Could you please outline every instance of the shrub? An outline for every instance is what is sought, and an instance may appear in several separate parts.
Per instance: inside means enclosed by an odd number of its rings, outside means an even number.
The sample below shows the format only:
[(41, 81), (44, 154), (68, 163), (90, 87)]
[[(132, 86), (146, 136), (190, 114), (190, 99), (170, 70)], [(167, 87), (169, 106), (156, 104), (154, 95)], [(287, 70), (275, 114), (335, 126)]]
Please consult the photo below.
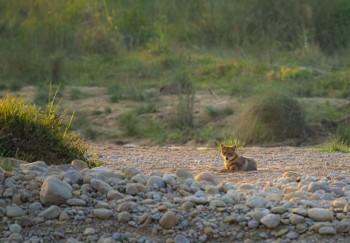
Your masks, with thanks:
[(6, 96), (0, 100), (0, 153), (2, 156), (13, 157), (31, 162), (39, 160), (42, 160), (49, 164), (59, 164), (66, 163), (72, 160), (77, 159), (85, 160), (92, 166), (96, 164), (94, 161), (88, 158), (88, 145), (81, 140), (75, 133), (68, 131), (71, 120), (72, 122), (73, 114), (71, 117), (68, 124), (66, 124), (67, 118), (67, 113), (63, 111), (60, 115), (52, 98), (44, 108), (38, 108), (32, 104), (26, 103), (18, 98)]
[(304, 136), (306, 124), (303, 110), (296, 100), (287, 96), (276, 94), (268, 94), (268, 95), (256, 97), (251, 99), (238, 116), (233, 125), (234, 126), (234, 130), (239, 137), (250, 144), (272, 142), (277, 142), (292, 138), (300, 138)]

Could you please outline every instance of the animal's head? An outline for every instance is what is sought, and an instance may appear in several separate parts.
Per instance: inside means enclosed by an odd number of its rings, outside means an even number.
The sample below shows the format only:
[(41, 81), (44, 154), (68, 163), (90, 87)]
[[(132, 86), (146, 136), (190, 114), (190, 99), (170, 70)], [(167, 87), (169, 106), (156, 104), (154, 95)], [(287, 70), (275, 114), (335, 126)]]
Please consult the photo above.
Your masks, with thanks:
[(229, 161), (230, 161), (238, 157), (238, 156), (236, 152), (236, 150), (237, 146), (235, 145), (231, 146), (227, 146), (222, 144), (220, 144), (221, 154), (224, 160)]

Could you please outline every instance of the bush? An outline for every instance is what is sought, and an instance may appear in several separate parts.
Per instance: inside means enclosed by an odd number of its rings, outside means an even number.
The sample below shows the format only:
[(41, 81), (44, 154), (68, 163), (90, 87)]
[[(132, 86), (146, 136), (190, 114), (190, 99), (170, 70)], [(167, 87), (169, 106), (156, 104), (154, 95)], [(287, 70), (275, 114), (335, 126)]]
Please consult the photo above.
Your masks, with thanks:
[(303, 137), (306, 129), (306, 124), (303, 110), (299, 104), (295, 99), (283, 95), (269, 94), (268, 95), (256, 97), (251, 99), (238, 116), (236, 121), (234, 123), (234, 130), (240, 138), (250, 144), (274, 142), (279, 142), (287, 139)]
[(88, 158), (88, 145), (78, 138), (76, 134), (68, 131), (70, 123), (73, 117), (71, 117), (70, 122), (66, 126), (67, 117), (66, 112), (59, 114), (54, 103), (54, 99), (50, 100), (45, 108), (38, 108), (32, 104), (28, 104), (15, 97), (6, 96), (0, 100), (0, 155), (8, 157), (13, 157), (30, 162), (42, 160), (49, 164), (60, 164), (69, 162), (75, 159), (79, 159), (87, 161), (92, 167), (96, 163)]

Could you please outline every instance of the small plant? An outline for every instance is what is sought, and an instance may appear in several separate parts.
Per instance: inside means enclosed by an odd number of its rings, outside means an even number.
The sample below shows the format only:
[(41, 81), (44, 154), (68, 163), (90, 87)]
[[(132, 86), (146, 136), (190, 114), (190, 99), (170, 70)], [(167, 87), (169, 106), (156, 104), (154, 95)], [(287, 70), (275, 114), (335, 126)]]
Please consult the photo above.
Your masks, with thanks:
[(227, 116), (232, 115), (234, 111), (233, 110), (231, 107), (217, 108), (215, 108), (211, 106), (207, 106), (206, 109), (206, 111), (209, 117), (213, 119), (220, 118)]
[(120, 126), (124, 128), (127, 135), (132, 136), (136, 136), (140, 134), (140, 130), (137, 121), (137, 114), (133, 112), (129, 112), (122, 114), (123, 115), (119, 118), (119, 122)]
[(42, 160), (49, 164), (60, 164), (69, 162), (75, 159), (80, 159), (85, 160), (92, 166), (96, 165), (95, 161), (87, 159), (89, 146), (73, 132), (69, 132), (69, 128), (73, 118), (73, 113), (69, 119), (66, 112), (59, 113), (55, 101), (58, 90), (58, 88), (52, 98), (49, 94), (49, 101), (44, 108), (38, 108), (30, 103), (26, 103), (18, 98), (6, 96), (0, 100), (0, 154), (7, 157), (13, 157), (31, 162), (33, 161)]
[(93, 115), (98, 116), (103, 114), (103, 111), (99, 110), (95, 109), (97, 110), (94, 110), (90, 113)]
[(112, 112), (112, 108), (108, 106), (106, 108), (105, 106), (104, 112), (107, 114), (111, 114)]
[(229, 146), (236, 145), (238, 147), (244, 147), (246, 145), (245, 142), (237, 137), (233, 137), (231, 138), (224, 138), (218, 142), (217, 143), (218, 148), (220, 149), (220, 144), (229, 145)]
[(347, 143), (346, 143), (340, 138), (334, 138), (331, 142), (320, 149), (321, 152), (335, 152), (350, 153), (350, 148)]

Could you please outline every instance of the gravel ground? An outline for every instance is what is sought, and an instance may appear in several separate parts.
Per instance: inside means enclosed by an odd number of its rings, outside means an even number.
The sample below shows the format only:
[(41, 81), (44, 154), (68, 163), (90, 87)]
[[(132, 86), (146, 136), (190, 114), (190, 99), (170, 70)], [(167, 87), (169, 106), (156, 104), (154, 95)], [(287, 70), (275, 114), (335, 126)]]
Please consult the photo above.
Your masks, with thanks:
[(330, 153), (320, 152), (315, 149), (294, 147), (275, 147), (271, 148), (261, 147), (247, 147), (240, 151), (240, 155), (255, 159), (258, 165), (258, 170), (251, 172), (227, 173), (219, 173), (218, 171), (224, 168), (221, 156), (216, 148), (192, 147), (151, 147), (106, 145), (96, 144), (92, 146), (97, 154), (99, 154), (107, 167), (113, 169), (118, 170), (132, 166), (139, 168), (148, 174), (152, 171), (157, 171), (162, 172), (169, 171), (174, 172), (178, 169), (184, 169), (190, 172), (194, 175), (204, 171), (208, 171), (215, 174), (223, 181), (228, 181), (238, 183), (253, 183), (264, 182), (281, 177), (284, 172), (288, 171), (292, 171), (302, 175), (311, 175), (319, 177), (325, 177), (330, 174), (334, 173), (346, 176), (349, 176), (350, 168), (350, 154), (334, 152)]
[(88, 169), (85, 161), (75, 160), (68, 164), (56, 166), (49, 166), (43, 161), (29, 163), (11, 158), (5, 160), (12, 163), (14, 168), (11, 173), (0, 168), (0, 242), (9, 243), (17, 242), (32, 243), (54, 242), (71, 243), (117, 243), (121, 242), (140, 243), (240, 242), (245, 243), (259, 242), (270, 243), (349, 242), (350, 228), (350, 181), (348, 161), (350, 155), (338, 153), (321, 153), (311, 149), (288, 147), (268, 148), (252, 147), (244, 149), (241, 154), (255, 159), (258, 163), (257, 172), (218, 173), (224, 166), (217, 149), (193, 147), (150, 147), (106, 145), (94, 144), (93, 149), (106, 162), (104, 166)]

